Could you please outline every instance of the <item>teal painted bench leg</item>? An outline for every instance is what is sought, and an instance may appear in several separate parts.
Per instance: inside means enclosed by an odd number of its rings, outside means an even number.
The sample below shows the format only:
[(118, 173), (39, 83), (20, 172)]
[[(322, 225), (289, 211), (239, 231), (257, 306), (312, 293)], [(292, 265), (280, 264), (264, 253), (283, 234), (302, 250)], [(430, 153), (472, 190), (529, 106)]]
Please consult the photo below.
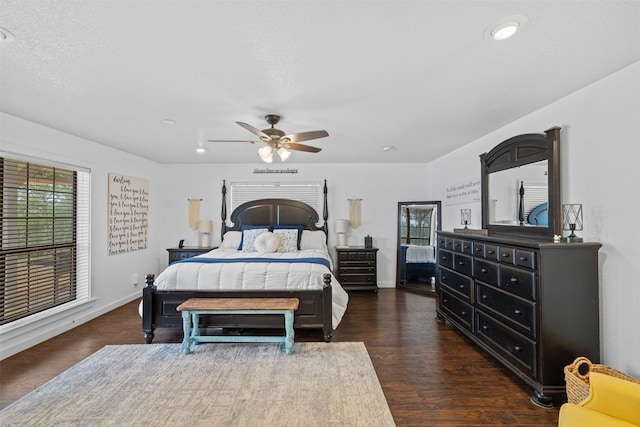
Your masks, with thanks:
[(284, 313), (285, 321), (286, 338), (285, 345), (285, 354), (291, 354), (294, 342), (294, 338), (295, 334), (293, 324), (294, 326), (294, 311), (289, 310)]
[(183, 339), (182, 346), (183, 354), (187, 355), (190, 353), (191, 337), (191, 316), (189, 310), (182, 311), (183, 325)]

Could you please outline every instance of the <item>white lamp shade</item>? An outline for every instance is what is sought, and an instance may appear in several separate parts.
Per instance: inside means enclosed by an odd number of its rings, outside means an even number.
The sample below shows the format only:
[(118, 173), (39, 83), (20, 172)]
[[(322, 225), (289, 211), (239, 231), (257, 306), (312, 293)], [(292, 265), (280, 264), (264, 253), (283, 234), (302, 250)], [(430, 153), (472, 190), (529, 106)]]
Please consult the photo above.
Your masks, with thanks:
[(336, 232), (339, 233), (347, 233), (350, 225), (348, 220), (340, 219), (335, 221)]
[(198, 229), (200, 233), (211, 233), (213, 229), (213, 224), (212, 220), (200, 220), (198, 225)]

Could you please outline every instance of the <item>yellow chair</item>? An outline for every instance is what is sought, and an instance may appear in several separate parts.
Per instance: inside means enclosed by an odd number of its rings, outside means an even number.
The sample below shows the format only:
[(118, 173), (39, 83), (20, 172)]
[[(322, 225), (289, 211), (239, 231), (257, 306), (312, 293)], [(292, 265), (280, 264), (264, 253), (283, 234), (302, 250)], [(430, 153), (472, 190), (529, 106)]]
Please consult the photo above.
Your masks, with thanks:
[(589, 397), (577, 404), (566, 403), (560, 408), (558, 427), (612, 427), (617, 426), (640, 427), (640, 384), (597, 372), (589, 373), (590, 383)]

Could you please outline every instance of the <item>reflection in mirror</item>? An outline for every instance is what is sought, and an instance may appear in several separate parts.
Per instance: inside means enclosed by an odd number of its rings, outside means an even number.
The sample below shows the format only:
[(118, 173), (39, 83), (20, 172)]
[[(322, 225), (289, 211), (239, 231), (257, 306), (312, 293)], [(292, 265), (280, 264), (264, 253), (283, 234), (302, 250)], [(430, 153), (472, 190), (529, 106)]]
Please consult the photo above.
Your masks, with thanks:
[(513, 168), (491, 173), (488, 178), (489, 192), (489, 224), (532, 226), (548, 226), (548, 161), (544, 160)]
[(421, 202), (398, 202), (398, 237), (397, 260), (397, 287), (428, 294), (435, 294), (434, 283), (436, 257), (435, 253), (436, 241), (435, 232), (440, 229), (440, 201), (425, 201)]

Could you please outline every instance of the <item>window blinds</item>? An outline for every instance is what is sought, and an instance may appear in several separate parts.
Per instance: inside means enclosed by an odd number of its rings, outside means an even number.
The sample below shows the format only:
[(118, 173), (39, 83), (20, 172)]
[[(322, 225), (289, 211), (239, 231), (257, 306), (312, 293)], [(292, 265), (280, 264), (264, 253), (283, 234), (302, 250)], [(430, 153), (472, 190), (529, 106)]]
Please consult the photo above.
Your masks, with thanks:
[(230, 207), (232, 211), (243, 203), (259, 199), (268, 198), (281, 198), (301, 201), (313, 207), (318, 214), (319, 218), (322, 218), (323, 202), (323, 181), (317, 181), (312, 181), (267, 182), (250, 182), (232, 181), (229, 183), (230, 191)]
[(0, 178), (2, 185), (0, 212), (1, 235), (0, 246), (0, 326), (64, 304), (89, 297), (89, 209), (90, 173), (38, 162), (0, 157)]

